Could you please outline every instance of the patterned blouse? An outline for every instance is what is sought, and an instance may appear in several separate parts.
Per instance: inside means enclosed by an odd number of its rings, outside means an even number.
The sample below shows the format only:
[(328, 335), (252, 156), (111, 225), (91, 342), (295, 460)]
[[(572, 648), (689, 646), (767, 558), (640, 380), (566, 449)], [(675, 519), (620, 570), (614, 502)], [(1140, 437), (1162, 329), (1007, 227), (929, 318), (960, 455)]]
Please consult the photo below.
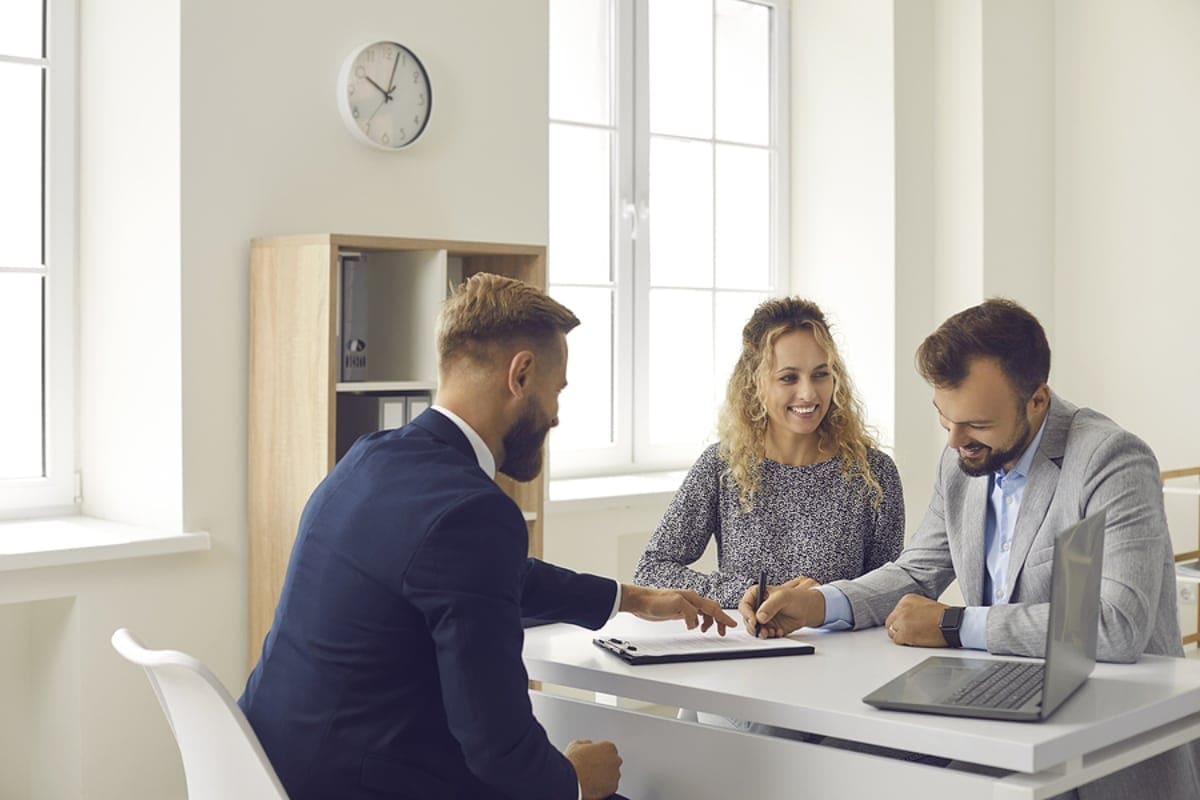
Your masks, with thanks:
[[(780, 584), (802, 574), (821, 583), (855, 578), (894, 559), (903, 548), (904, 512), (901, 482), (892, 458), (877, 450), (867, 449), (868, 462), (883, 494), (877, 510), (873, 504), (873, 494), (859, 478), (848, 484), (841, 475), (839, 457), (808, 466), (792, 466), (765, 459), (753, 508), (748, 513), (741, 511), (736, 484), (720, 485), (725, 465), (715, 444), (706, 449), (688, 473), (643, 553), (634, 575), (634, 582), (644, 586), (690, 589), (714, 599), (727, 608), (735, 608), (749, 585), (757, 583), (759, 571), (766, 568), (770, 584)], [(718, 570), (709, 575), (687, 568), (701, 557), (711, 537), (717, 537)]]

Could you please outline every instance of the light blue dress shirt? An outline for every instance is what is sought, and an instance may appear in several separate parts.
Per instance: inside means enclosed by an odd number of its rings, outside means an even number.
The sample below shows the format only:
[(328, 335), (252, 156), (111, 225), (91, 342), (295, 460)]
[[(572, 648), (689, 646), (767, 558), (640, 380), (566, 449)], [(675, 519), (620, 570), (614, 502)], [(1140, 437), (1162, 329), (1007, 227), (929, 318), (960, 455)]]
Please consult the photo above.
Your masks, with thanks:
[[(1010, 599), (1006, 593), (1010, 554), (1013, 536), (1030, 467), (1043, 435), (1045, 424), (1044, 420), (1037, 434), (1012, 469), (1006, 472), (1001, 468), (989, 477), (990, 499), (985, 525), (985, 551), (984, 606), (966, 607), (960, 630), (960, 638), (963, 648), (986, 650), (986, 618), (990, 606), (1008, 603)], [(826, 609), (824, 627), (830, 630), (844, 630), (853, 626), (853, 613), (848, 599), (842, 591), (831, 585), (823, 585), (818, 588), (824, 596)]]

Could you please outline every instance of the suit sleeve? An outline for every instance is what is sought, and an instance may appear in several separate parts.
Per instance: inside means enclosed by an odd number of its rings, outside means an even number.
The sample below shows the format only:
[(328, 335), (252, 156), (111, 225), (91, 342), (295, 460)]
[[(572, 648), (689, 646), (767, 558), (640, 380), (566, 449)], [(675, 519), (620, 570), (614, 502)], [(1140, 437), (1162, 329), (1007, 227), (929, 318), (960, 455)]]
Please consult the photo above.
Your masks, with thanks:
[[(1103, 440), (1091, 455), (1085, 469), (1078, 513), (1080, 519), (1107, 508), (1097, 658), (1102, 661), (1132, 663), (1144, 652), (1160, 613), (1174, 613), (1174, 609), (1159, 610), (1165, 563), (1170, 544), (1164, 512), (1158, 464), (1150, 448), (1137, 437), (1121, 430)], [(994, 606), (988, 614), (987, 639), (989, 652), (1043, 657), (1049, 616), (1048, 602)]]
[(422, 613), (434, 643), (444, 706), (450, 730), (459, 743), (469, 768), (480, 780), (507, 795), (538, 800), (575, 800), (579, 792), (572, 764), (552, 746), (542, 726), (534, 719), (528, 695), (528, 677), (522, 661), (522, 594), (529, 567), (526, 560), (527, 535), (524, 522), (509, 500), (499, 493), (482, 493), (465, 498), (435, 524), (410, 564), (404, 582), (405, 595)]
[(905, 594), (916, 593), (935, 600), (955, 578), (946, 529), (941, 471), (946, 463), (943, 458), (939, 463), (939, 473), (934, 480), (934, 492), (923, 520), (896, 561), (882, 566), (854, 580), (832, 582), (834, 586), (845, 594), (851, 605), (854, 628), (858, 629), (882, 625), (887, 616)]
[(584, 573), (578, 573), (534, 558), (527, 559), (522, 588), (522, 618), (539, 622), (565, 622), (594, 630), (603, 626), (608, 620), (615, 600), (617, 585), (616, 581)]

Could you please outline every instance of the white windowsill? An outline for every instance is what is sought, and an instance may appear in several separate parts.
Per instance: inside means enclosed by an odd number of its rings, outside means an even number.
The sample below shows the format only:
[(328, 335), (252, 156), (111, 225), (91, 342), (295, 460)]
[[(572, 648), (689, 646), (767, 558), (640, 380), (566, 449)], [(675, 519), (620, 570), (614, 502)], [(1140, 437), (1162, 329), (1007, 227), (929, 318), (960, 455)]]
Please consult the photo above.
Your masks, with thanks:
[(548, 514), (608, 510), (668, 502), (677, 490), (686, 474), (686, 470), (596, 477), (550, 480), (546, 508)]
[(211, 546), (208, 532), (168, 533), (81, 516), (0, 522), (0, 572), (89, 563), (109, 560), (209, 550)]

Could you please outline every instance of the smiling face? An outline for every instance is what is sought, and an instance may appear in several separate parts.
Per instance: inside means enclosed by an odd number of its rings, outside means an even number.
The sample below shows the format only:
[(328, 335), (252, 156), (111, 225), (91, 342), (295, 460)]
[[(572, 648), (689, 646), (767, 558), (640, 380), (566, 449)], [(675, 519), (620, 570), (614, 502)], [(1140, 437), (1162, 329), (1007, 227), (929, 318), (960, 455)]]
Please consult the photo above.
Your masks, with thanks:
[(816, 432), (829, 410), (834, 390), (834, 380), (826, 352), (820, 345), (809, 328), (802, 327), (782, 335), (776, 340), (770, 365), (764, 380), (763, 397), (767, 412), (768, 430), (771, 436), (791, 434), (797, 436), (810, 436)]
[(948, 446), (958, 451), (960, 469), (966, 474), (975, 477), (989, 474), (1001, 468), (1010, 469), (1020, 458), (1034, 437), (1044, 418), (1049, 398), (1048, 390), (1043, 384), (1027, 402), (1022, 402), (1012, 384), (995, 359), (981, 357), (972, 361), (966, 377), (955, 387), (934, 387), (933, 403), (939, 414), (939, 422), (948, 434)]

